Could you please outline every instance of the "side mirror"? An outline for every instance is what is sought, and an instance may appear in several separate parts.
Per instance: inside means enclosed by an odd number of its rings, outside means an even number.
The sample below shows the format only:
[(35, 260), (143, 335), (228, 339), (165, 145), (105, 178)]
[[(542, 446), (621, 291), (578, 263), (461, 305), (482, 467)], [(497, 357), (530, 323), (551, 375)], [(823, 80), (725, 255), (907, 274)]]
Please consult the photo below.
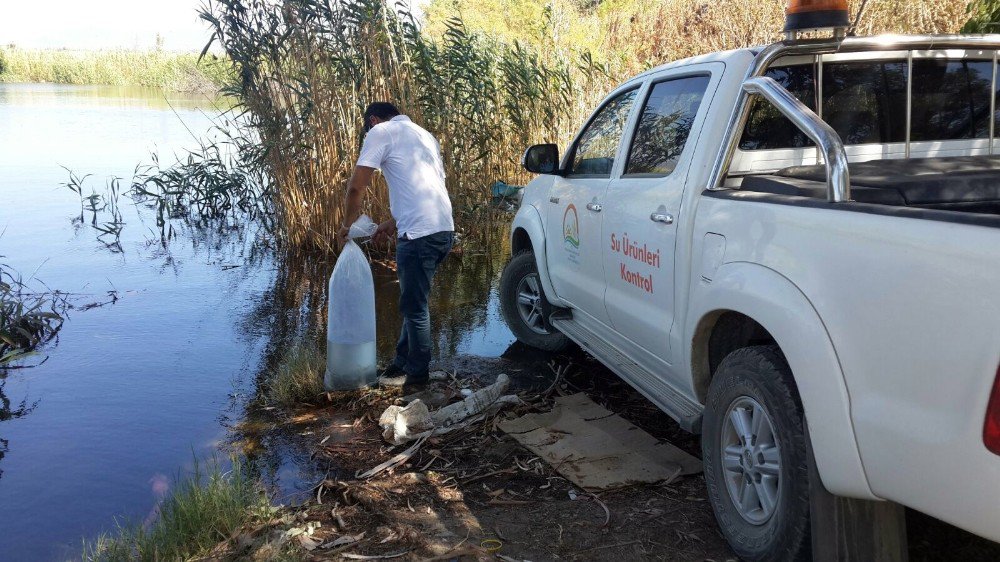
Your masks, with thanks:
[(539, 174), (554, 174), (558, 173), (559, 161), (559, 153), (557, 145), (553, 144), (540, 144), (529, 147), (525, 152), (522, 160), (522, 164), (527, 171)]

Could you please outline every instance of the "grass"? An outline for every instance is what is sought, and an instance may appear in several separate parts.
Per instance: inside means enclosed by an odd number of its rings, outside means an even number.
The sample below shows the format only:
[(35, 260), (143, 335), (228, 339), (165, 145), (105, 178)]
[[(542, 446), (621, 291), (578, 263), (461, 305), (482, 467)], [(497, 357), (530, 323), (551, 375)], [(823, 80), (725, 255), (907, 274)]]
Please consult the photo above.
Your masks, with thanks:
[(104, 562), (186, 560), (205, 555), (221, 542), (229, 540), (239, 530), (249, 524), (269, 517), (274, 511), (259, 484), (248, 473), (248, 469), (242, 461), (234, 460), (230, 470), (224, 473), (217, 464), (204, 471), (196, 464), (194, 474), (180, 484), (173, 493), (165, 498), (159, 509), (159, 518), (148, 529), (139, 524), (121, 526), (113, 536), (106, 535), (85, 546), (83, 559)]
[(325, 358), (315, 345), (308, 344), (298, 344), (291, 348), (282, 358), (270, 379), (266, 381), (265, 400), (269, 403), (285, 407), (313, 401), (324, 391), (323, 378), (325, 367)]
[(155, 50), (142, 51), (134, 50), (79, 51), (69, 50), (35, 50), (0, 46), (0, 82), (41, 82), (83, 85), (141, 86), (179, 92), (215, 93), (220, 86), (229, 80), (228, 67), (211, 54), (200, 61), (197, 53), (177, 53)]

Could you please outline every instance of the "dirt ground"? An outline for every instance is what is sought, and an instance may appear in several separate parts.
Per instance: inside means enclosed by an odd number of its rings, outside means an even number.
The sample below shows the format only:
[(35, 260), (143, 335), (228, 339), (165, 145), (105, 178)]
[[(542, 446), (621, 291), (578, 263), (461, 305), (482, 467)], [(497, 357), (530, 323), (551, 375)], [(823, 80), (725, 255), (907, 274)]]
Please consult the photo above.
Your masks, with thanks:
[[(285, 422), (298, 434), (309, 434), (313, 459), (327, 475), (304, 505), (284, 510), (284, 516), (230, 541), (219, 557), (269, 559), (282, 549), (293, 558), (312, 560), (345, 559), (436, 560), (717, 560), (736, 559), (717, 529), (701, 475), (683, 477), (669, 484), (633, 486), (593, 494), (575, 487), (552, 468), (495, 427), (505, 412), (462, 431), (429, 439), (406, 463), (364, 481), (354, 477), (408, 447), (388, 448), (376, 422), (381, 411), (399, 397), (398, 391), (334, 396), (328, 404), (295, 412)], [(518, 392), (533, 406), (521, 406), (519, 412), (540, 410), (555, 394), (582, 392), (656, 437), (700, 458), (700, 442), (631, 388), (581, 351), (551, 357), (515, 346), (502, 358), (456, 357), (437, 366), (456, 375), (460, 382), (434, 383), (441, 392), (460, 386), (474, 389), (491, 384), (502, 371), (512, 377), (510, 392)], [(907, 515), (912, 560), (1000, 560), (1000, 546), (916, 513)]]

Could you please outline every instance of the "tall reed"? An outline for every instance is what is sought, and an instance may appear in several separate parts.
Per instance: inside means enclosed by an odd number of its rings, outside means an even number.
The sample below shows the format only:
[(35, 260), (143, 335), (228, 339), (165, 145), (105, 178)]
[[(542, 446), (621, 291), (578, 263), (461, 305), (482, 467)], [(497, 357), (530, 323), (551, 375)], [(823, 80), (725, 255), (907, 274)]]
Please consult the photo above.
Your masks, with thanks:
[[(274, 204), (287, 241), (292, 247), (330, 250), (337, 229), (342, 223), (341, 208), (346, 184), (362, 141), (362, 111), (370, 101), (391, 100), (415, 121), (433, 133), (441, 142), (448, 184), (460, 229), (476, 235), (489, 231), (481, 226), (490, 221), (488, 185), (496, 180), (521, 181), (526, 179), (517, 162), (523, 149), (530, 143), (556, 140), (572, 123), (578, 90), (587, 86), (573, 78), (597, 74), (587, 58), (572, 62), (546, 62), (538, 53), (517, 43), (509, 46), (467, 32), (460, 19), (449, 20), (447, 32), (440, 42), (429, 41), (410, 13), (392, 8), (386, 0), (349, 0), (333, 3), (317, 0), (288, 0), (279, 4), (265, 0), (219, 0), (209, 3), (202, 13), (233, 66), (237, 81), (224, 92), (235, 97), (261, 142), (258, 164), (267, 169), (274, 183)], [(388, 215), (387, 191), (380, 183), (367, 194), (367, 209), (380, 219)]]

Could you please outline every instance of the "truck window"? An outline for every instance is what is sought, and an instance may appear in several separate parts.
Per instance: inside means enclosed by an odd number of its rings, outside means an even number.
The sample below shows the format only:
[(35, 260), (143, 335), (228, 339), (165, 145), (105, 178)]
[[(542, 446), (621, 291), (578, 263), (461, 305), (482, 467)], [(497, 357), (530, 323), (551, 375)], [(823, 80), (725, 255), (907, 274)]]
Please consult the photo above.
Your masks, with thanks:
[(664, 176), (672, 173), (683, 150), (710, 79), (710, 76), (692, 76), (657, 83), (653, 85), (638, 122), (630, 149), (624, 175), (641, 175)]
[(882, 62), (854, 62), (823, 65), (823, 119), (836, 130), (845, 144), (906, 142), (906, 128), (907, 65), (905, 61), (886, 61)]
[[(797, 148), (813, 146), (809, 138), (770, 104), (757, 100), (754, 104), (749, 116), (739, 147), (743, 151), (787, 148)], [(816, 110), (816, 96), (815, 73), (813, 65), (794, 65), (796, 66), (773, 67), (767, 70), (765, 75), (775, 80), (812, 110)]]
[(911, 121), (911, 141), (917, 141), (985, 138), (989, 137), (990, 95), (992, 84), (992, 62), (931, 59), (917, 59), (913, 64), (912, 108)]
[(637, 89), (633, 89), (617, 96), (608, 102), (592, 119), (581, 134), (574, 148), (569, 173), (573, 175), (585, 175), (591, 177), (610, 177), (611, 172), (629, 114), (637, 93)]
[[(832, 126), (847, 145), (906, 142), (907, 62), (902, 60), (827, 63), (823, 65), (823, 119)], [(911, 141), (939, 141), (989, 137), (989, 112), (993, 70), (991, 61), (929, 59), (913, 60), (911, 131)], [(754, 103), (740, 143), (740, 150), (786, 149), (814, 146), (806, 136), (769, 104), (759, 101)], [(815, 112), (816, 102), (815, 64), (771, 68), (764, 74), (778, 82)]]

